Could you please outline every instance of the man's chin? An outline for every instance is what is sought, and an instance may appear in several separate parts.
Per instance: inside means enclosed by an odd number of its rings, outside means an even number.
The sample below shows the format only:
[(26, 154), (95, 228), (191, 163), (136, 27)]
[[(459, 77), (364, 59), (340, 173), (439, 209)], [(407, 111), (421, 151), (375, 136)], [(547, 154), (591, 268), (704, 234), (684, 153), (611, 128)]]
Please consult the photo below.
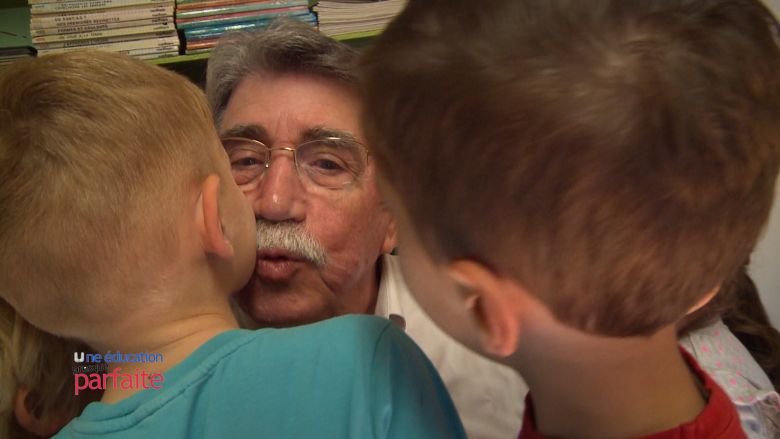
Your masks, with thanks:
[(299, 287), (288, 282), (270, 282), (266, 279), (260, 279), (255, 275), (246, 287), (238, 293), (236, 297), (237, 301), (243, 310), (260, 327), (284, 327), (297, 326), (323, 320), (334, 317), (338, 314), (335, 306), (325, 293), (303, 287)]

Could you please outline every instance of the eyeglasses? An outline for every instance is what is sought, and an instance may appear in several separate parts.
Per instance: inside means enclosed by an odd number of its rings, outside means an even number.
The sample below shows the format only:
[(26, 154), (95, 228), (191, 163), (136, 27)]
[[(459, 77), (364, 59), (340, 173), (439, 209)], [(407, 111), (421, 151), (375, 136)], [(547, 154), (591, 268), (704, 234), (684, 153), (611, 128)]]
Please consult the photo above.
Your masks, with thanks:
[(257, 140), (240, 137), (228, 137), (220, 139), (229, 157), (233, 176), (237, 184), (241, 185), (250, 183), (262, 177), (266, 169), (270, 167), (274, 150), (289, 151), (293, 153), (294, 161), (299, 178), (310, 181), (318, 186), (331, 189), (344, 188), (354, 183), (366, 170), (368, 153), (366, 147), (354, 140), (337, 137), (326, 137), (305, 142), (294, 147), (278, 147), (272, 148)]

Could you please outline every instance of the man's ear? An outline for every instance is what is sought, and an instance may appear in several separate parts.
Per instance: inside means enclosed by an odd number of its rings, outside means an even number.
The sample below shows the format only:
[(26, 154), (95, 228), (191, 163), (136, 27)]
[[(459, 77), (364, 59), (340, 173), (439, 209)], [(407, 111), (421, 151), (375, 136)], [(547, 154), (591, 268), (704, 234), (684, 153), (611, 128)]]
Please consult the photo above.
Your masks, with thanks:
[(233, 247), (223, 230), (219, 209), (220, 185), (220, 177), (215, 174), (209, 174), (201, 184), (201, 192), (197, 202), (197, 222), (203, 247), (206, 253), (215, 255), (221, 258), (228, 259), (232, 257), (234, 253)]
[(22, 428), (37, 436), (46, 437), (52, 436), (60, 430), (68, 421), (65, 417), (52, 414), (43, 417), (41, 413), (35, 413), (36, 402), (34, 393), (29, 391), (26, 387), (20, 387), (17, 391), (14, 400), (14, 415), (17, 422)]
[(397, 230), (396, 221), (394, 217), (388, 213), (389, 221), (384, 239), (381, 250), (383, 254), (386, 253), (391, 253), (397, 246)]
[(692, 314), (702, 308), (710, 302), (717, 294), (720, 290), (721, 286), (720, 284), (714, 288), (703, 296), (687, 311), (686, 315)]
[(447, 270), (451, 278), (465, 293), (466, 306), (470, 308), (474, 316), (484, 331), (483, 346), (486, 352), (501, 357), (507, 357), (516, 351), (519, 338), (520, 326), (520, 316), (514, 282), (499, 275), (482, 264), (472, 260), (458, 260), (451, 263)]

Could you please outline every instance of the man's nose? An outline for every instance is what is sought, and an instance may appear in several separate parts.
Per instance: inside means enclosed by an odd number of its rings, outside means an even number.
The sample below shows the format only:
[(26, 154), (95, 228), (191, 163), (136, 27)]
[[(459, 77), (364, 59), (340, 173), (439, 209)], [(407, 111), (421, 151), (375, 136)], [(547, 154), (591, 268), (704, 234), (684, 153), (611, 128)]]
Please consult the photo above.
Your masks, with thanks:
[(302, 221), (305, 216), (305, 190), (297, 172), (292, 154), (273, 154), (270, 165), (266, 170), (260, 185), (260, 193), (253, 206), (256, 217), (260, 217), (267, 220), (276, 222), (289, 220)]

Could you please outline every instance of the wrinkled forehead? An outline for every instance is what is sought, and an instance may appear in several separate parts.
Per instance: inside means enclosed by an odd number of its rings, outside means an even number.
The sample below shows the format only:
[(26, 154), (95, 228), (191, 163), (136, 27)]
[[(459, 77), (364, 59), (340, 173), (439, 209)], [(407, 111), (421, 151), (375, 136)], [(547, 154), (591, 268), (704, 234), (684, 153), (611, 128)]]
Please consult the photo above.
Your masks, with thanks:
[(286, 74), (282, 75), (255, 75), (246, 77), (236, 86), (223, 112), (219, 127), (220, 135), (238, 135), (273, 144), (288, 143), (293, 144), (328, 134), (340, 137), (352, 138), (359, 142), (364, 143), (359, 120), (359, 98), (355, 91), (347, 85), (332, 79), (298, 74)]
[[(358, 143), (361, 143), (355, 134), (347, 130), (323, 126), (313, 126), (307, 127), (301, 126), (298, 132), (298, 143), (333, 138), (337, 138)], [(221, 131), (220, 137), (240, 137), (257, 140), (269, 146), (274, 146), (274, 137), (265, 126), (253, 123), (247, 124), (238, 124)]]

